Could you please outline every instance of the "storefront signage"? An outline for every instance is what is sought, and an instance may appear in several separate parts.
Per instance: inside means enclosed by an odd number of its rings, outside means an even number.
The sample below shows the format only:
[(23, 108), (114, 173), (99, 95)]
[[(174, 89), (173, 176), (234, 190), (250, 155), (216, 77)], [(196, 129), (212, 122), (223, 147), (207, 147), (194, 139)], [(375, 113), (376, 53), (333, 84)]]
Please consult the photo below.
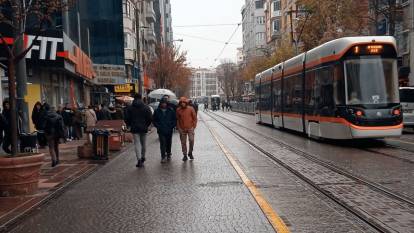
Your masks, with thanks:
[(107, 85), (126, 84), (126, 75), (125, 66), (121, 65), (99, 64), (95, 64), (93, 65), (96, 76), (96, 77), (94, 81), (96, 84), (105, 85)]
[[(36, 51), (35, 50), (39, 51), (38, 57), (35, 57), (41, 60), (56, 60), (58, 45), (59, 44), (63, 43), (63, 39), (61, 38), (47, 37), (40, 36), (36, 38), (36, 36), (31, 35), (27, 35), (25, 38), (25, 43), (26, 45), (30, 45), (33, 43), (31, 50), (27, 53), (26, 58), (31, 60), (32, 56), (32, 51)], [(48, 53), (46, 52), (49, 51)]]
[(133, 91), (133, 86), (129, 84), (124, 84), (122, 85), (115, 85), (114, 88), (115, 93), (131, 93), (129, 92)]

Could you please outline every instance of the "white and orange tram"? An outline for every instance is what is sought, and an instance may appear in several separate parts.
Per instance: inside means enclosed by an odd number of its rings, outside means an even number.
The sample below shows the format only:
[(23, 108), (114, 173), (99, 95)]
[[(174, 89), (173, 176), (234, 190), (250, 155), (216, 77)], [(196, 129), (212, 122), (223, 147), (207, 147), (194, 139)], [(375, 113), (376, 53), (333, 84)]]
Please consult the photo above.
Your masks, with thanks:
[(257, 106), (255, 114), (257, 123), (267, 124), (275, 127), (288, 129), (305, 133), (310, 137), (336, 139), (373, 138), (380, 138), (401, 135), (403, 126), (401, 106), (399, 102), (396, 43), (394, 37), (382, 36), (372, 36), (368, 37), (350, 37), (333, 40), (290, 59), (256, 75), (256, 92)]

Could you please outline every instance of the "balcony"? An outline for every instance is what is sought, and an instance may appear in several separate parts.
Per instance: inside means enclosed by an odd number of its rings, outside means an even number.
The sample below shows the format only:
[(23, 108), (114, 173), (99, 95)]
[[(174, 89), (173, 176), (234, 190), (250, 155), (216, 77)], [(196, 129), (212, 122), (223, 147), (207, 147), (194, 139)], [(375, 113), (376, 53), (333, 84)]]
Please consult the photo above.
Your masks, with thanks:
[(147, 31), (146, 29), (145, 38), (149, 43), (154, 43), (154, 45), (157, 41), (156, 42), (156, 37), (155, 33), (152, 29), (148, 29)]
[(157, 22), (156, 21), (156, 15), (154, 10), (153, 7), (152, 3), (150, 4), (146, 4), (146, 18), (149, 23)]

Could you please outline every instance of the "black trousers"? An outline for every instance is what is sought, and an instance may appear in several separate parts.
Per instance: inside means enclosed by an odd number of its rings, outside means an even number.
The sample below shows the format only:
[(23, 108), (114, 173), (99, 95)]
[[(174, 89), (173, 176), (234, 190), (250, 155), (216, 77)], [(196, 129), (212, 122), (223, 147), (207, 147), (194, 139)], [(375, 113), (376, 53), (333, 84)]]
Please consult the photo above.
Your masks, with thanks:
[(171, 155), (172, 137), (174, 135), (170, 134), (159, 134), (160, 146), (161, 153), (161, 157), (162, 159), (166, 158), (167, 155)]
[(5, 153), (6, 152), (7, 154), (11, 154), (11, 138), (10, 136), (6, 134), (3, 139), (2, 147)]

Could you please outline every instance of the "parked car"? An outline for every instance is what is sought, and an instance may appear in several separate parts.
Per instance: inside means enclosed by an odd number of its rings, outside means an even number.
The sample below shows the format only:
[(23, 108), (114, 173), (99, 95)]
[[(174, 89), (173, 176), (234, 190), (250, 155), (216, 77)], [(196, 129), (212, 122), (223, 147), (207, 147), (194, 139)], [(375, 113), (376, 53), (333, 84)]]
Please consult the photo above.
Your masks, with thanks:
[(414, 87), (400, 87), (399, 91), (400, 95), (400, 102), (402, 107), (403, 113), (403, 117), (404, 127), (410, 128), (414, 128)]

